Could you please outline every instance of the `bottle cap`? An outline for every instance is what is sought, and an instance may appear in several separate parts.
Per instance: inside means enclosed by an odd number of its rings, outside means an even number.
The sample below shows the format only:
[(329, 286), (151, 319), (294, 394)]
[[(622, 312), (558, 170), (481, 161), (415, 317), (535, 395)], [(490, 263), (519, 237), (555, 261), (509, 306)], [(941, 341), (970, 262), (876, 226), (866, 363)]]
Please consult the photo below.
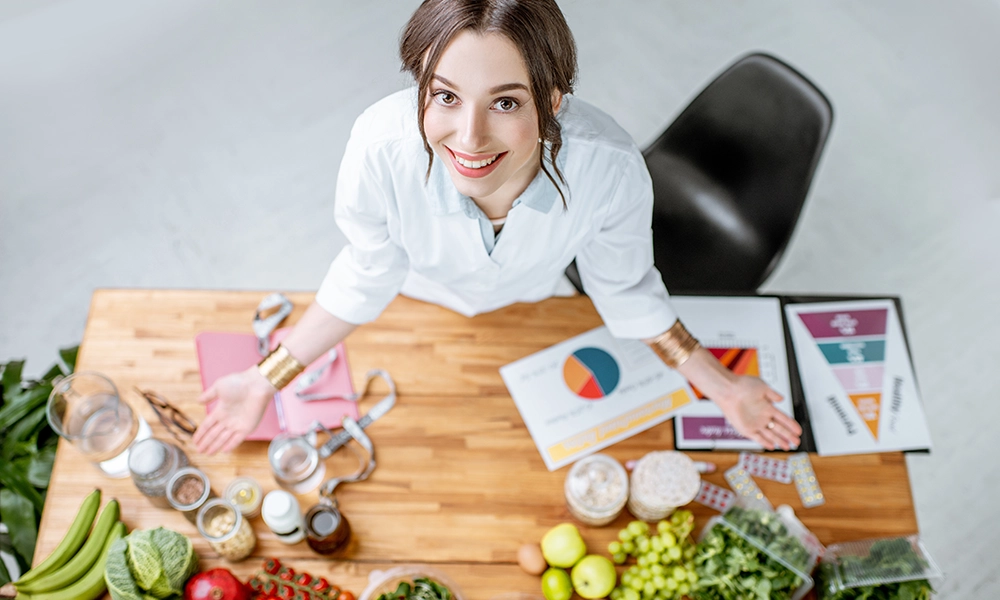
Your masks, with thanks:
[(264, 497), (261, 514), (266, 524), (277, 534), (282, 535), (291, 533), (297, 528), (302, 528), (302, 516), (297, 499), (288, 492), (283, 490), (273, 490)]

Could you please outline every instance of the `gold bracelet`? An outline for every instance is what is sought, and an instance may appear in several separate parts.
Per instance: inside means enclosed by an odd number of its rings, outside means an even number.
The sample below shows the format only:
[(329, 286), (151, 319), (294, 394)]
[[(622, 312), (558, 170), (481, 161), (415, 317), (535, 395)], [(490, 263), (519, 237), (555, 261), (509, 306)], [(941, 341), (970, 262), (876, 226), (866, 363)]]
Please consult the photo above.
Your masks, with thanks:
[(304, 370), (305, 366), (292, 356), (284, 346), (280, 345), (257, 365), (259, 371), (276, 389), (280, 390), (290, 383), (296, 376)]
[(697, 349), (701, 348), (701, 344), (686, 329), (679, 319), (668, 330), (648, 344), (667, 366), (676, 369), (686, 362)]

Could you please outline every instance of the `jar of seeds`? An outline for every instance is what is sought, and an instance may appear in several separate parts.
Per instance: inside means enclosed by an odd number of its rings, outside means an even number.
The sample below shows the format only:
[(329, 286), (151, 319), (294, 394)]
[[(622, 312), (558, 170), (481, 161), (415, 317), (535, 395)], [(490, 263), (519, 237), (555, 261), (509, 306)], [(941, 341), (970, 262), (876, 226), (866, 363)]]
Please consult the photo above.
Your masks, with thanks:
[(628, 476), (623, 466), (616, 459), (604, 454), (593, 454), (576, 462), (567, 474), (564, 485), (564, 491), (567, 505), (572, 515), (585, 524), (595, 526), (605, 525), (615, 520), (625, 507), (629, 494)]
[(257, 539), (248, 519), (244, 518), (239, 509), (228, 500), (221, 498), (214, 498), (207, 501), (198, 511), (196, 525), (200, 534), (208, 541), (211, 547), (225, 559), (233, 562), (243, 560), (252, 553), (256, 545)]
[(195, 523), (199, 509), (211, 498), (215, 497), (207, 475), (197, 468), (188, 466), (177, 471), (168, 482), (166, 489), (166, 497), (170, 506), (179, 511), (191, 522)]
[(187, 454), (177, 446), (154, 438), (147, 438), (132, 444), (128, 458), (128, 466), (131, 477), (138, 490), (154, 504), (167, 509), (170, 505), (166, 498), (166, 490), (169, 480), (179, 469), (189, 465)]
[(700, 476), (692, 460), (683, 453), (674, 451), (657, 451), (648, 453), (637, 462), (632, 472), (629, 497), (627, 505), (630, 512), (639, 519), (649, 522), (661, 520), (678, 508), (687, 504), (695, 498), (700, 488)]

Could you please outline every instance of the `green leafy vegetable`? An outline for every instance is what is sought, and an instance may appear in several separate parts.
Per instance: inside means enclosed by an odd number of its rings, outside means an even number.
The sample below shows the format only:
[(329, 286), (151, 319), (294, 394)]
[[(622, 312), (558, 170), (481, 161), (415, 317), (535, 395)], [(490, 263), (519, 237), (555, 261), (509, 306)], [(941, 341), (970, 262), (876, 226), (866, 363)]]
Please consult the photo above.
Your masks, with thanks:
[[(58, 438), (47, 422), (45, 413), (47, 400), (55, 377), (71, 374), (76, 362), (77, 348), (59, 350), (64, 366), (52, 366), (40, 379), (23, 379), (24, 361), (11, 361), (0, 364), (0, 519), (10, 530), (0, 548), (15, 557), (21, 573), (27, 571), (33, 557), (37, 533), (53, 463)], [(11, 575), (0, 561), (0, 586), (11, 581)]]
[(380, 595), (377, 600), (452, 600), (452, 595), (449, 589), (445, 586), (431, 579), (424, 577), (414, 578), (412, 586), (409, 582), (404, 581), (399, 583), (396, 590), (390, 593)]
[[(693, 590), (695, 600), (788, 600), (804, 582), (803, 578), (773, 557), (778, 556), (802, 572), (809, 572), (810, 553), (773, 512), (734, 508), (726, 513), (724, 522), (714, 526), (697, 546), (694, 562), (698, 580)], [(765, 551), (747, 541), (746, 536), (751, 536)]]
[[(877, 541), (872, 545), (867, 556), (840, 555), (836, 560), (822, 563), (819, 572), (820, 585), (819, 596), (822, 600), (928, 600), (933, 590), (929, 582), (921, 577), (928, 565), (914, 550), (907, 538), (893, 538)], [(844, 583), (897, 579), (913, 577), (909, 580), (845, 587)]]
[(113, 600), (139, 600), (145, 598), (167, 599), (179, 597), (183, 592), (184, 584), (197, 569), (198, 563), (190, 540), (181, 534), (161, 527), (153, 530), (136, 530), (111, 547), (105, 569), (105, 581)]

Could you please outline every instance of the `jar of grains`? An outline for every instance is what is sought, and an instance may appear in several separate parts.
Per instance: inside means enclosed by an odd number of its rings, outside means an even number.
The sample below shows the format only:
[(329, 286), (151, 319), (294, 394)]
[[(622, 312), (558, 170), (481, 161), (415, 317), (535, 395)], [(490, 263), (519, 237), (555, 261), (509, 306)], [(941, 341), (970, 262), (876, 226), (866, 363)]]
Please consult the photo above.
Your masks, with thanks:
[(695, 498), (700, 488), (700, 476), (693, 461), (683, 453), (674, 451), (657, 451), (648, 453), (637, 462), (631, 474), (630, 492), (627, 506), (630, 512), (639, 519), (650, 522), (661, 520), (678, 508), (687, 504)]
[(179, 469), (189, 465), (188, 457), (178, 446), (153, 438), (148, 438), (137, 442), (131, 446), (128, 458), (128, 467), (133, 481), (137, 489), (155, 505), (166, 508), (170, 506), (166, 498), (166, 490), (169, 480)]
[(190, 522), (195, 523), (199, 509), (211, 498), (216, 497), (211, 489), (208, 477), (204, 472), (194, 467), (188, 466), (177, 471), (171, 478), (166, 487), (166, 495), (169, 505), (183, 514)]
[(602, 454), (595, 454), (577, 461), (569, 471), (565, 480), (564, 491), (567, 505), (572, 515), (583, 523), (593, 526), (601, 526), (612, 522), (623, 511), (629, 496), (628, 476), (622, 465), (612, 457)]
[(231, 561), (239, 561), (244, 559), (252, 553), (256, 545), (257, 539), (248, 519), (244, 518), (239, 509), (228, 500), (221, 498), (214, 498), (207, 501), (198, 511), (196, 524), (199, 532), (209, 543), (211, 547), (225, 559)]

